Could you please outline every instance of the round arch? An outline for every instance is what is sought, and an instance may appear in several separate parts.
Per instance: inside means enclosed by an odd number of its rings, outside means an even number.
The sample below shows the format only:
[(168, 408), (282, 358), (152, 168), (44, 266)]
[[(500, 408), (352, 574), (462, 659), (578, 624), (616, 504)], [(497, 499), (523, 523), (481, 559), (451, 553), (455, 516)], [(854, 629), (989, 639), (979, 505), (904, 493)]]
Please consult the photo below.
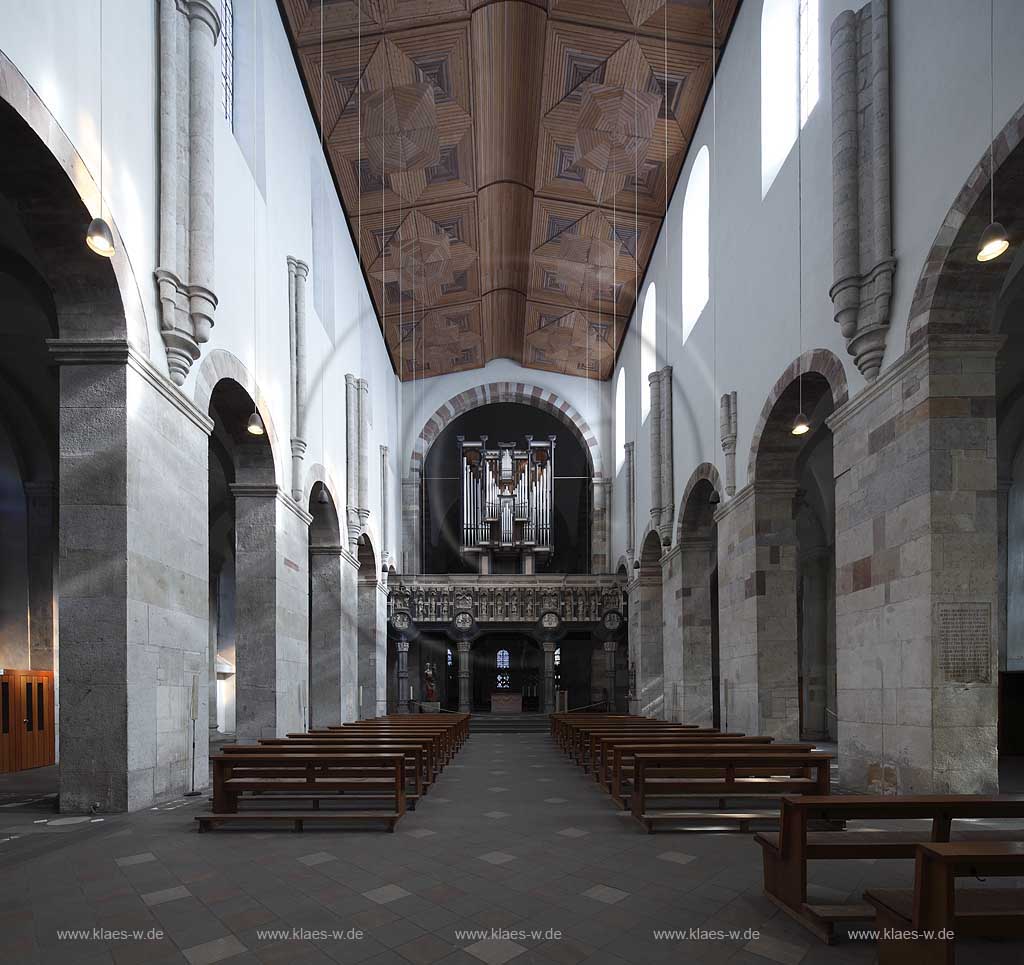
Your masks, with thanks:
[[(0, 128), (6, 133), (3, 172), (5, 194), (39, 199), (47, 211), (35, 217), (32, 203), (22, 217), (36, 252), (41, 259), (40, 269), (52, 291), (61, 338), (122, 338), (148, 358), (151, 354), (149, 332), (139, 288), (115, 220), (104, 207), (103, 214), (113, 233), (116, 253), (109, 260), (89, 252), (83, 239), (88, 221), (100, 208), (100, 191), (86, 164), (54, 116), (12, 61), (0, 50)], [(54, 198), (52, 191), (57, 171), (66, 196)], [(54, 211), (77, 212), (74, 220), (54, 220)], [(67, 244), (67, 238), (75, 238), (78, 244)], [(83, 299), (84, 292), (91, 292), (91, 298)]]
[(511, 382), (496, 382), (482, 385), (465, 390), (447, 401), (426, 421), (417, 438), (410, 456), (410, 469), (422, 470), (429, 450), (446, 426), (456, 418), (470, 409), (493, 403), (521, 403), (536, 407), (553, 415), (564, 423), (579, 440), (587, 456), (594, 480), (604, 477), (603, 462), (596, 435), (584, 418), (574, 407), (554, 393), (536, 386)]
[(724, 491), (717, 467), (713, 464), (705, 462), (698, 465), (694, 470), (685, 486), (677, 516), (676, 540), (677, 544), (684, 540), (688, 532), (694, 528), (694, 524), (704, 527), (704, 520), (695, 517), (695, 508), (692, 504), (692, 497), (698, 486), (702, 483), (708, 483), (721, 498)]
[(308, 506), (313, 496), (314, 487), (319, 483), (326, 489), (331, 500), (335, 507), (340, 505), (339, 497), (341, 493), (341, 489), (336, 483), (331, 473), (320, 463), (314, 463), (308, 467), (301, 492), (302, 496), (298, 503), (302, 506)]
[(232, 353), (222, 349), (216, 349), (208, 354), (203, 360), (197, 375), (193, 399), (202, 412), (208, 413), (214, 389), (218, 383), (225, 379), (236, 381), (253, 399), (263, 421), (273, 455), (275, 482), (279, 485), (282, 478), (282, 471), (279, 461), (283, 450), (266, 400), (255, 379), (243, 363)]
[(747, 468), (747, 484), (754, 482), (758, 454), (764, 433), (776, 404), (790, 385), (801, 376), (813, 373), (821, 376), (827, 383), (832, 396), (833, 410), (848, 402), (848, 385), (843, 363), (835, 354), (826, 349), (813, 349), (806, 352), (790, 363), (771, 389), (764, 403), (752, 437)]
[(922, 267), (911, 304), (905, 342), (908, 351), (926, 339), (929, 333), (966, 334), (990, 334), (993, 311), (1004, 281), (1014, 261), (1012, 254), (983, 264), (976, 260), (977, 242), (989, 222), (990, 150), (997, 175), (997, 217), (1008, 230), (1011, 238), (1019, 238), (1021, 225), (1013, 223), (1005, 212), (1024, 212), (1024, 104), (1022, 104), (998, 134), (991, 149), (987, 149), (971, 171), (944, 218)]

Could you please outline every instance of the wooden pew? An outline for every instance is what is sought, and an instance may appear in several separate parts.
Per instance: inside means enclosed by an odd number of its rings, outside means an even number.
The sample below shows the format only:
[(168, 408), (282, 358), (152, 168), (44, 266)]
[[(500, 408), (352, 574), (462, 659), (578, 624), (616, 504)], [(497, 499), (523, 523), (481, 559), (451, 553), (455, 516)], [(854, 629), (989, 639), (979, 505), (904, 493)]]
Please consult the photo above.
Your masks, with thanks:
[(607, 721), (628, 720), (642, 720), (651, 719), (638, 715), (619, 715), (600, 712), (569, 712), (549, 715), (551, 732), (551, 736), (560, 743), (563, 736), (567, 734), (573, 723), (585, 720), (602, 719)]
[(436, 740), (441, 761), (445, 763), (450, 761), (461, 745), (458, 728), (431, 722), (410, 724), (396, 723), (392, 718), (353, 722), (324, 730), (313, 729), (310, 733), (329, 733), (385, 735), (398, 737), (411, 734), (432, 737)]
[(773, 741), (773, 737), (763, 736), (750, 736), (737, 732), (717, 732), (688, 731), (675, 733), (656, 733), (652, 735), (634, 734), (616, 734), (612, 735), (597, 733), (593, 735), (595, 743), (593, 772), (595, 781), (610, 790), (614, 760), (615, 747), (644, 744), (653, 749), (661, 745), (670, 746), (676, 743), (713, 743), (725, 745), (736, 743), (770, 745)]
[[(873, 795), (810, 795), (798, 797), (783, 796), (779, 832), (757, 832), (755, 839), (762, 849), (765, 895), (828, 944), (834, 940), (834, 925), (873, 918), (874, 910), (869, 904), (820, 904), (807, 902), (807, 864), (808, 860), (905, 859), (914, 858), (919, 843), (943, 843), (951, 841), (1024, 840), (1024, 831), (953, 827), (953, 821), (973, 819), (1024, 819), (1024, 795), (904, 795), (888, 797)], [(809, 831), (811, 821), (844, 822), (852, 820), (901, 821), (924, 818), (932, 822), (929, 829)]]
[[(719, 736), (721, 732), (711, 728), (698, 728), (685, 725), (672, 724), (659, 728), (643, 728), (608, 731), (600, 729), (589, 729), (583, 737), (582, 756), (581, 763), (585, 773), (597, 770), (601, 765), (600, 748), (600, 741), (604, 738), (630, 735), (635, 736), (638, 740), (648, 736), (655, 738), (661, 736), (705, 738)], [(737, 732), (731, 732), (735, 737)]]
[(277, 746), (283, 744), (300, 743), (324, 747), (332, 746), (341, 749), (375, 743), (410, 745), (419, 747), (423, 749), (424, 781), (428, 788), (434, 781), (442, 769), (438, 748), (438, 743), (433, 736), (406, 734), (400, 736), (365, 734), (349, 734), (293, 733), (284, 738), (262, 738), (259, 743), (266, 746)]
[[(258, 745), (230, 744), (222, 746), (221, 752), (245, 757), (269, 751), (292, 754), (318, 754), (326, 749), (331, 753), (358, 754), (401, 754), (405, 757), (406, 799), (408, 810), (414, 810), (418, 801), (426, 792), (429, 786), (425, 762), (427, 749), (420, 744), (391, 742), (365, 741), (341, 744), (318, 742), (305, 742), (300, 739), (264, 739)], [(320, 799), (329, 799), (345, 792), (317, 790), (309, 790), (308, 794), (316, 809)], [(272, 798), (275, 794), (257, 792), (262, 800)], [(296, 795), (289, 791), (288, 796), (294, 799)]]
[[(323, 752), (296, 754), (269, 750), (262, 753), (220, 754), (212, 757), (214, 792), (212, 813), (196, 816), (200, 833), (217, 824), (257, 823), (291, 821), (295, 831), (301, 831), (305, 822), (351, 822), (384, 821), (391, 832), (406, 810), (404, 754), (356, 754)], [(311, 790), (388, 792), (393, 804), (391, 809), (344, 810), (325, 809), (309, 812), (290, 810), (238, 809), (239, 796), (247, 791), (293, 792), (299, 800)]]
[(696, 732), (711, 733), (717, 732), (712, 730), (702, 730), (694, 726), (662, 721), (654, 721), (641, 724), (615, 725), (608, 726), (598, 722), (585, 725), (577, 725), (571, 733), (568, 751), (573, 760), (586, 767), (589, 760), (589, 750), (592, 737), (597, 734), (612, 736), (620, 734), (653, 735), (660, 733), (692, 733)]
[(878, 947), (880, 965), (955, 965), (955, 938), (1024, 938), (1024, 889), (956, 888), (956, 878), (1024, 877), (1024, 842), (991, 842), (920, 843), (916, 848), (914, 889), (910, 890), (869, 890), (863, 895), (876, 912), (875, 925), (880, 931)]
[(634, 784), (630, 799), (630, 811), (651, 833), (656, 825), (690, 826), (711, 823), (736, 822), (741, 830), (747, 830), (751, 821), (773, 819), (777, 813), (763, 810), (749, 811), (656, 809), (650, 803), (658, 798), (779, 798), (788, 793), (827, 795), (830, 787), (830, 765), (834, 755), (818, 752), (764, 753), (763, 749), (741, 752), (719, 748), (682, 753), (637, 753), (634, 758)]
[[(699, 752), (730, 754), (744, 754), (755, 753), (773, 756), (811, 753), (816, 745), (807, 743), (797, 744), (773, 744), (770, 737), (757, 739), (741, 738), (737, 740), (711, 738), (706, 740), (689, 742), (684, 740), (673, 742), (625, 744), (615, 744), (612, 753), (612, 762), (609, 768), (610, 778), (608, 789), (612, 799), (623, 809), (629, 810), (634, 776), (634, 762), (637, 754), (688, 754)], [(724, 802), (718, 806), (724, 808)]]
[(441, 728), (431, 725), (419, 727), (394, 726), (389, 723), (356, 722), (351, 725), (323, 730), (314, 729), (309, 732), (310, 736), (340, 736), (351, 737), (398, 738), (414, 736), (430, 740), (433, 745), (438, 767), (442, 767), (453, 759), (458, 747), (454, 733), (450, 728)]

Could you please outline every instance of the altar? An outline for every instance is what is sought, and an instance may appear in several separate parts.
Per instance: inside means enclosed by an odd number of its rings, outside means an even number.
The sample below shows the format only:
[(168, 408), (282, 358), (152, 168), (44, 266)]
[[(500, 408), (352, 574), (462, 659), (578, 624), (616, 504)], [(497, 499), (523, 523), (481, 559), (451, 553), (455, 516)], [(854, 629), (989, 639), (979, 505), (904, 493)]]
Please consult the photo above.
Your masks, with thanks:
[(519, 693), (504, 692), (492, 692), (491, 697), (491, 713), (522, 713), (522, 695)]

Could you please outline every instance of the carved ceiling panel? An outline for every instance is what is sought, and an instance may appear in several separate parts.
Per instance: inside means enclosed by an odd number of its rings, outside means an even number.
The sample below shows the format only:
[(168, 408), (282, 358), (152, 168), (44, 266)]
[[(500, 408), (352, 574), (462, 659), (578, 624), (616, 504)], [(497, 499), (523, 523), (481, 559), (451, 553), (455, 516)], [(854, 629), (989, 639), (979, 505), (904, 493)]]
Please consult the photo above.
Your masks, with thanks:
[[(600, 379), (609, 377), (711, 81), (714, 60), (709, 0), (524, 0), (484, 4), (477, 0), (312, 0), (278, 0), (315, 117), (323, 126), (327, 152), (392, 360), (402, 379), (415, 379), (478, 367), (501, 355), (529, 367)], [(741, 0), (722, 0), (717, 4), (719, 53)]]

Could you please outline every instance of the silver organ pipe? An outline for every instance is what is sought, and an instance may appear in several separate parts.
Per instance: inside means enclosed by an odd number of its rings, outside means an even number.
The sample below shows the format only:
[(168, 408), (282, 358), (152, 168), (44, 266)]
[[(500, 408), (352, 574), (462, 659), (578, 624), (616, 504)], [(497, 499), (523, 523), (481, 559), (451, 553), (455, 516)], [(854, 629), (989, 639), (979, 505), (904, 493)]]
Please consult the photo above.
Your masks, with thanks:
[(511, 442), (500, 442), (496, 448), (488, 448), (486, 435), (469, 443), (459, 437), (462, 480), (462, 547), (464, 553), (520, 557), (522, 572), (532, 572), (536, 553), (543, 560), (553, 549), (554, 475), (555, 436), (549, 436), (544, 442), (527, 435), (525, 448)]

